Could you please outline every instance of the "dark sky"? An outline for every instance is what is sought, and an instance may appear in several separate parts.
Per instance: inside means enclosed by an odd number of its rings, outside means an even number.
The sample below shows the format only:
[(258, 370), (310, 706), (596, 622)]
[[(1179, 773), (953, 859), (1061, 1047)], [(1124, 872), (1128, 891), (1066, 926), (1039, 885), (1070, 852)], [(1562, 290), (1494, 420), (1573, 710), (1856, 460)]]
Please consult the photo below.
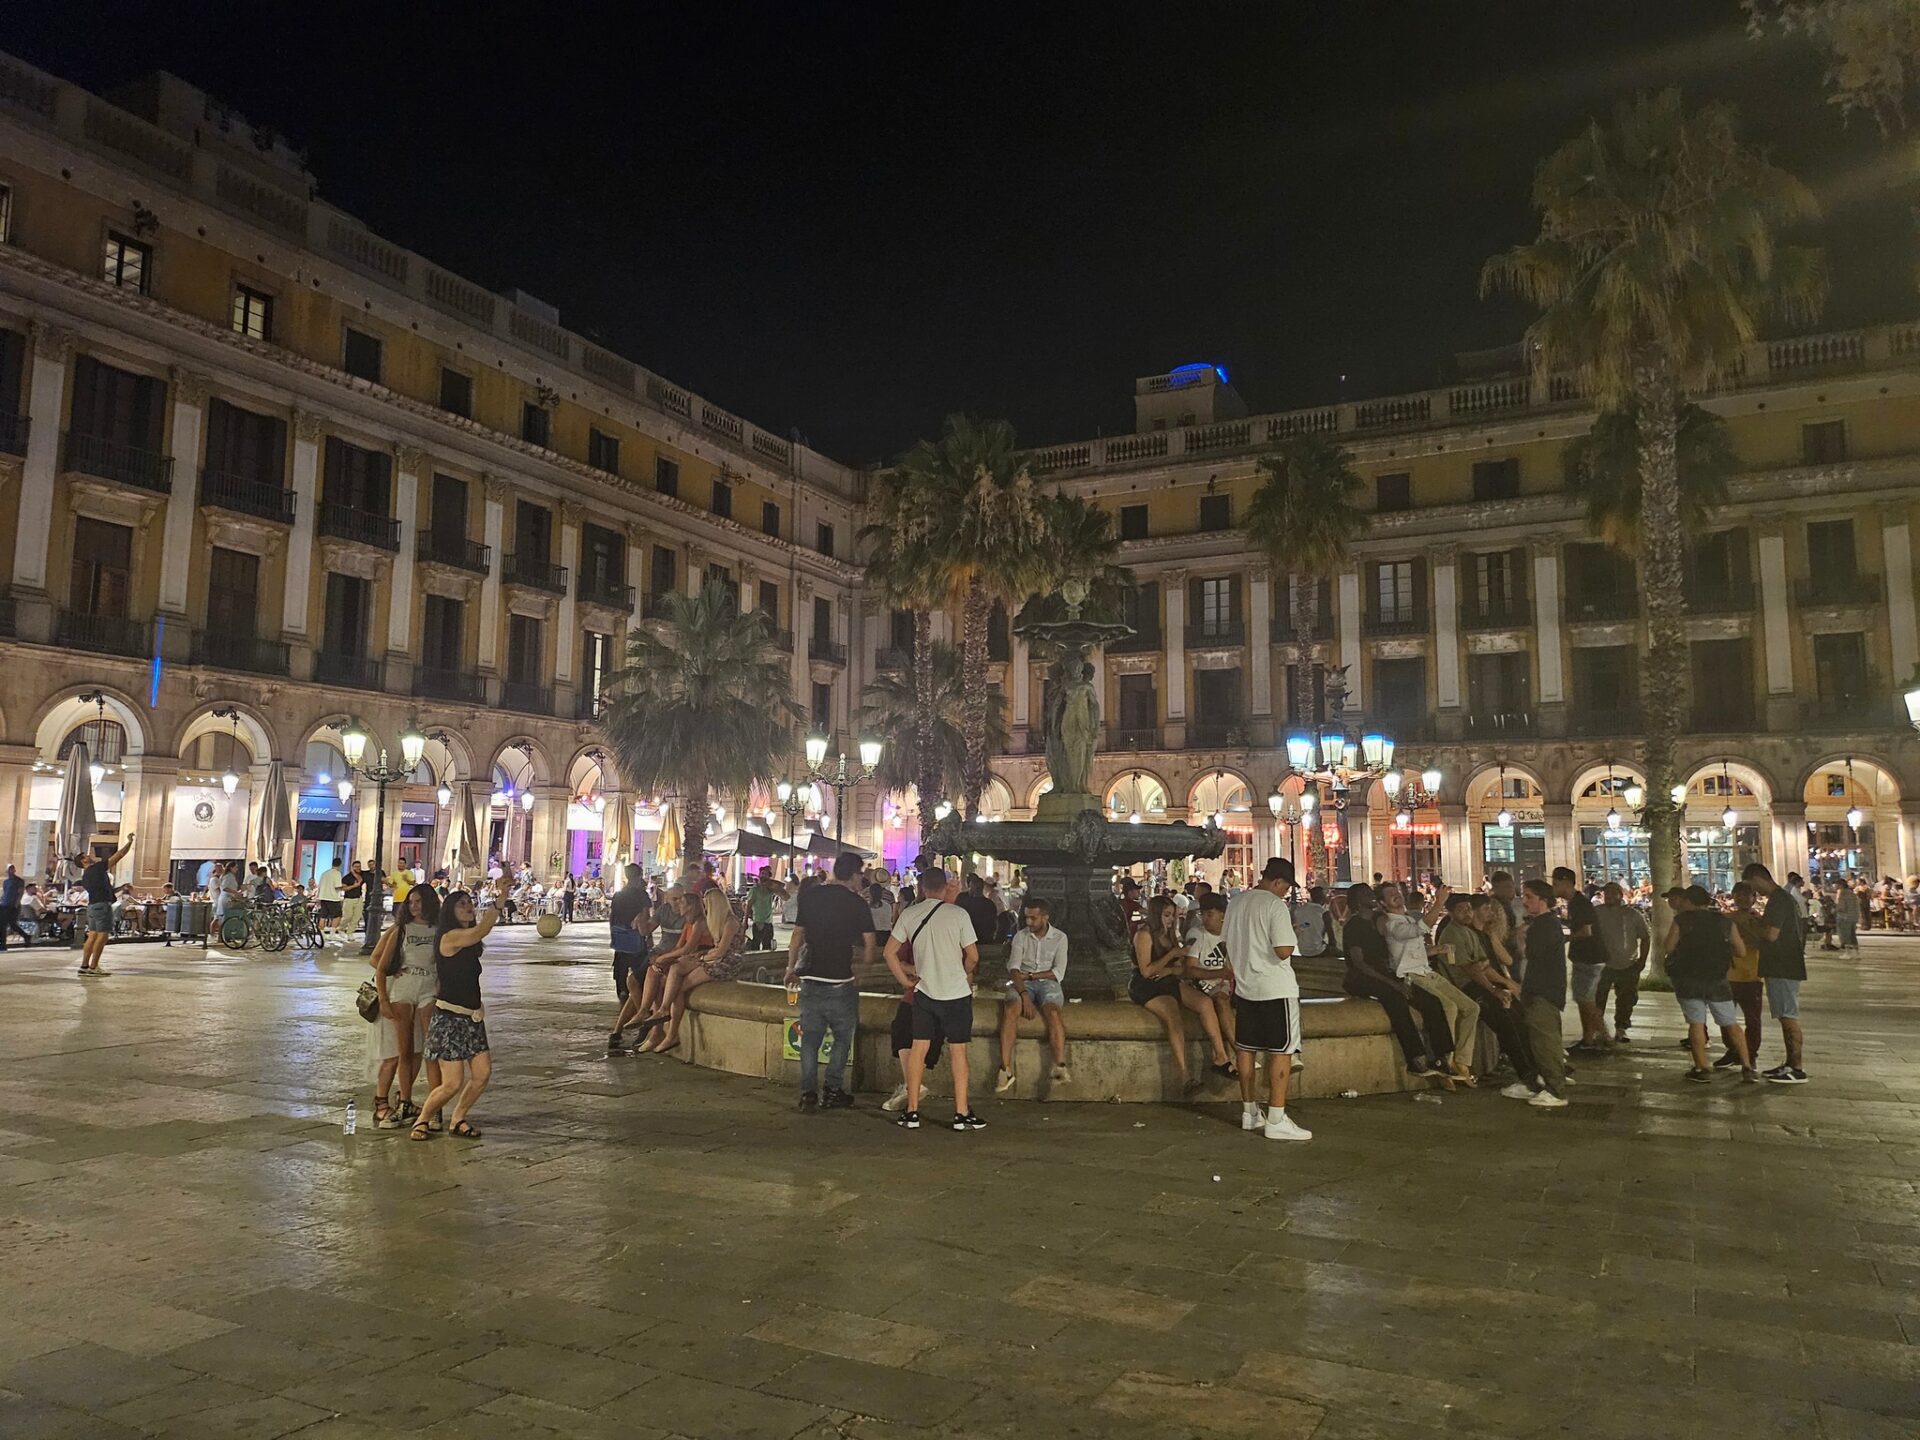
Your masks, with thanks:
[(388, 236), (485, 285), (523, 288), (559, 306), (566, 322), (775, 432), (797, 427), (820, 449), (855, 464), (890, 456), (959, 407), (1008, 417), (1035, 444), (1130, 428), (1132, 378), (1200, 358), (1224, 363), (1256, 412), (1323, 400), (1413, 389), (1436, 382), (1451, 353), (1514, 339), (1522, 312), (1476, 298), (1479, 261), (1533, 231), (1525, 196), (1535, 161), (1621, 94), (1663, 84), (1740, 103), (1752, 135), (1829, 197), (1834, 325), (1913, 314), (1906, 208), (1865, 175), (1887, 153), (1869, 126), (1845, 127), (1821, 98), (1815, 58), (1785, 43), (1748, 41), (1737, 0), (1266, 0), (1262, 3), (849, 4), (544, 5), (98, 3), (18, 0), (0, 45), (95, 89), (167, 67), (308, 148), (323, 195)]

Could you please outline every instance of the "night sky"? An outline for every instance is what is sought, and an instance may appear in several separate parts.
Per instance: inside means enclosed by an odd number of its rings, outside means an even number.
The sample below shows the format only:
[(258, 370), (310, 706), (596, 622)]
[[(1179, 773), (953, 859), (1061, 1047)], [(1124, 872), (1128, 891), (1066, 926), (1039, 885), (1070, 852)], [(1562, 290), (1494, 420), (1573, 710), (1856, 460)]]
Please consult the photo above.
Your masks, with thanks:
[(1433, 385), (1455, 352), (1515, 339), (1524, 313), (1476, 296), (1480, 260), (1534, 231), (1526, 194), (1536, 160), (1630, 90), (1679, 83), (1689, 96), (1737, 101), (1758, 140), (1826, 197), (1836, 326), (1915, 314), (1906, 203), (1877, 182), (1889, 153), (1870, 124), (1845, 126), (1821, 95), (1816, 57), (1785, 42), (1750, 42), (1737, 0), (1468, 0), (1019, 5), (843, 4), (551, 5), (98, 3), (18, 0), (0, 46), (96, 90), (165, 67), (307, 147), (322, 195), (385, 235), (490, 288), (522, 288), (558, 306), (566, 323), (777, 433), (796, 427), (817, 447), (852, 464), (888, 458), (958, 408), (1008, 417), (1032, 444), (1130, 429), (1132, 378), (1193, 360), (1223, 362), (1255, 412)]

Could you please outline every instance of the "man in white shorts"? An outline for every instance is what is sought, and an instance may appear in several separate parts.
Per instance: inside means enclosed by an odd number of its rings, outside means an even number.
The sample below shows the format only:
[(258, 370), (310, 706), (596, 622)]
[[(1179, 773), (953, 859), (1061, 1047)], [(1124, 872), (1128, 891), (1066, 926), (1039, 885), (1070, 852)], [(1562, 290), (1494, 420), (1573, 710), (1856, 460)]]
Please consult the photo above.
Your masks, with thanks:
[[(1228, 906), (1224, 934), (1234, 986), (1235, 1046), (1243, 1105), (1242, 1130), (1261, 1129), (1267, 1139), (1305, 1141), (1313, 1137), (1286, 1115), (1285, 1106), (1294, 1055), (1300, 1051), (1299, 985), (1290, 962), (1297, 942), (1285, 898), (1294, 886), (1294, 866), (1282, 856), (1269, 859), (1256, 886), (1233, 897)], [(1255, 1057), (1267, 1056), (1269, 1100), (1264, 1112), (1255, 1098)]]

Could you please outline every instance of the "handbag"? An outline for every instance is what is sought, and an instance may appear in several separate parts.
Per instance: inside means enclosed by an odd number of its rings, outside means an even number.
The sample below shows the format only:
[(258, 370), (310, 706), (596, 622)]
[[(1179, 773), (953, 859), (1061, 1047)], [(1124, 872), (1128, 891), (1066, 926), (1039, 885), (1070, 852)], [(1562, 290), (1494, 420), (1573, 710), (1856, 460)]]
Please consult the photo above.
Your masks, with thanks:
[(361, 982), (355, 997), (355, 1007), (362, 1018), (370, 1023), (378, 1020), (380, 1003), (378, 989), (371, 980)]

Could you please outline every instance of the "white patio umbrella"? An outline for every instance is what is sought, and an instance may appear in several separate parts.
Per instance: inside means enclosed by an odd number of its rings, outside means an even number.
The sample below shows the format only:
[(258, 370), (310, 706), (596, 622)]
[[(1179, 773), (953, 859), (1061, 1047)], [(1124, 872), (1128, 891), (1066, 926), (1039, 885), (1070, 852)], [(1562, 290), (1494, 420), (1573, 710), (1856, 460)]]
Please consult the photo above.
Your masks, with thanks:
[(293, 830), (287, 794), (283, 764), (279, 759), (270, 763), (266, 781), (266, 792), (261, 806), (257, 830), (257, 845), (264, 864), (274, 869), (281, 868), (283, 851), (293, 838)]
[(94, 805), (90, 751), (84, 740), (76, 740), (69, 753), (64, 774), (56, 830), (56, 842), (62, 867), (77, 854), (89, 848), (98, 823)]

